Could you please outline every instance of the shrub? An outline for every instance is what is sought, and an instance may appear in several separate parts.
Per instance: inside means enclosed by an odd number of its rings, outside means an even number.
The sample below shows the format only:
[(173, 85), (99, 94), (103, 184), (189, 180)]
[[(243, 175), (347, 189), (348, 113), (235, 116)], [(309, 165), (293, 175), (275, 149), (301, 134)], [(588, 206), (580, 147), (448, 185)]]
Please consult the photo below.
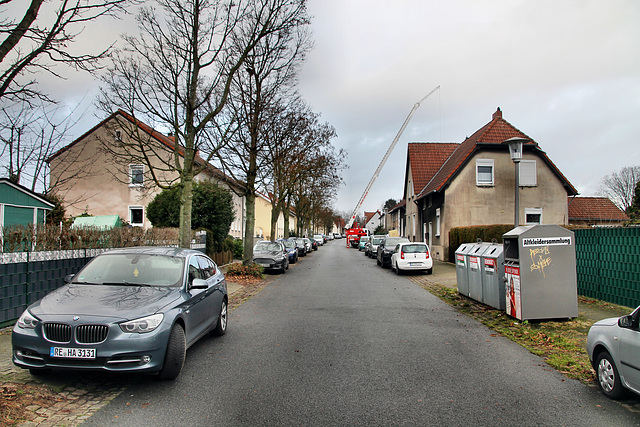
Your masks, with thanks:
[(248, 266), (246, 266), (240, 263), (233, 263), (227, 270), (226, 275), (240, 277), (252, 277), (263, 278), (263, 268), (256, 264), (255, 263)]

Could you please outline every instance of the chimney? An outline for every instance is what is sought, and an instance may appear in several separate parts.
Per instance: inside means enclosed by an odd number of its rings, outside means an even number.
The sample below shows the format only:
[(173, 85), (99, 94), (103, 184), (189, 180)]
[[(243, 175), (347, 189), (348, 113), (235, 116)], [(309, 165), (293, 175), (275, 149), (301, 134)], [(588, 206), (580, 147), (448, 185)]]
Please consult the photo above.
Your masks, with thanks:
[(497, 118), (502, 118), (502, 112), (499, 106), (494, 114), (493, 113), (492, 119), (495, 120)]

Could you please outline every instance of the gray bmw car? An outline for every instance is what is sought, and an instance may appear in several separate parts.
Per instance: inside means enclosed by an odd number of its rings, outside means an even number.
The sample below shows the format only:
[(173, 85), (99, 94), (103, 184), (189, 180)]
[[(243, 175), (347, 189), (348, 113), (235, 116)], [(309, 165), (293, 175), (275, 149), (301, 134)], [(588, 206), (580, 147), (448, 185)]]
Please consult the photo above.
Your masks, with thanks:
[(158, 373), (159, 379), (175, 379), (183, 367), (187, 349), (205, 334), (223, 335), (227, 328), (227, 289), (224, 275), (210, 258), (200, 252), (186, 249), (159, 247), (112, 249), (96, 257), (74, 276), (65, 277), (66, 284), (28, 307), (20, 317), (12, 331), (13, 361), (16, 366), (29, 369), (34, 375), (53, 368), (70, 369), (89, 369), (122, 372)]

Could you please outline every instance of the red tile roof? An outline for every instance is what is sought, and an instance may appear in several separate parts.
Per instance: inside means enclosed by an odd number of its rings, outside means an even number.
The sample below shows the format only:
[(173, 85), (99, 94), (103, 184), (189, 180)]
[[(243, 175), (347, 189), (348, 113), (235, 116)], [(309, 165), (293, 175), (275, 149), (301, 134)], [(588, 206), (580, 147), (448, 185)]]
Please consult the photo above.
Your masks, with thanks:
[(424, 188), (456, 149), (460, 145), (456, 143), (408, 143), (408, 164), (411, 168), (414, 190), (417, 194)]
[(612, 221), (616, 222), (629, 220), (629, 217), (612, 202), (609, 198), (603, 197), (568, 197), (568, 210), (569, 220), (579, 221)]
[[(502, 118), (502, 112), (498, 107), (490, 122), (481, 128), (459, 145), (438, 171), (419, 193), (418, 200), (432, 193), (441, 191), (453, 178), (470, 159), (473, 154), (482, 147), (501, 146), (503, 141), (513, 137), (524, 138), (530, 140), (524, 144), (523, 150), (535, 150), (558, 176), (570, 195), (576, 195), (577, 191), (541, 149), (535, 141)], [(509, 150), (504, 145), (503, 150)]]

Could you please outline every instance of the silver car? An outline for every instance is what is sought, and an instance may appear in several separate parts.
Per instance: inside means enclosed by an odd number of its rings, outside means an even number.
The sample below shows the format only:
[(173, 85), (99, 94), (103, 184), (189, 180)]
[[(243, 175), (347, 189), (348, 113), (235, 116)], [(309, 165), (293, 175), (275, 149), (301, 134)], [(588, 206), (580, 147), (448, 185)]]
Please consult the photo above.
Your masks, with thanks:
[(628, 389), (640, 395), (640, 306), (632, 314), (618, 318), (604, 319), (593, 324), (588, 334), (587, 343), (587, 352), (593, 367), (596, 372), (597, 380), (601, 390), (608, 398), (617, 399), (623, 396)]
[(206, 334), (222, 335), (226, 332), (228, 294), (224, 275), (210, 258), (200, 252), (187, 249), (153, 247), (118, 249), (106, 252), (94, 258), (79, 272), (64, 279), (67, 283), (28, 307), (20, 317), (12, 331), (13, 361), (16, 366), (29, 369), (34, 375), (53, 368), (83, 370), (100, 370), (120, 372), (158, 373), (159, 379), (175, 379), (181, 371), (188, 348)]

